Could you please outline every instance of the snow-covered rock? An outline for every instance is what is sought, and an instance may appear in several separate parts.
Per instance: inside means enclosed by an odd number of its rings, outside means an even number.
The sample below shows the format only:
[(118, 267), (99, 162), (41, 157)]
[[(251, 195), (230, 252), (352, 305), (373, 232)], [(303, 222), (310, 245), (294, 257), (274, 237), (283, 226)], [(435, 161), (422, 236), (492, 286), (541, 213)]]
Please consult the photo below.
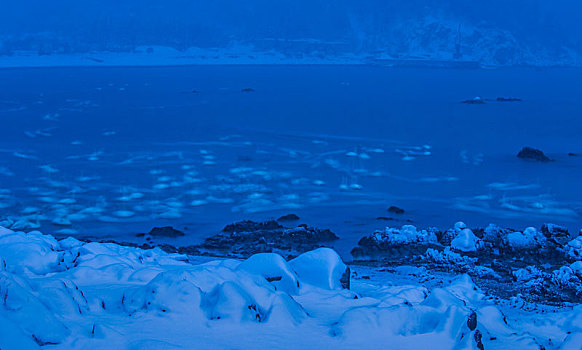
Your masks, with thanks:
[(521, 249), (536, 248), (540, 247), (545, 243), (546, 239), (544, 235), (532, 227), (528, 227), (522, 232), (514, 232), (508, 233), (505, 237), (505, 244), (510, 247), (514, 249)]
[(340, 289), (346, 287), (346, 278), (349, 282), (349, 276), (350, 270), (342, 261), (338, 254), (334, 250), (327, 248), (320, 248), (309, 252), (305, 253), (290, 261), (289, 264), (296, 272), (302, 282), (324, 289)]
[(482, 244), (481, 240), (474, 235), (473, 231), (467, 228), (464, 228), (458, 232), (455, 238), (451, 242), (451, 248), (458, 251), (467, 252), (475, 252)]
[(421, 243), (438, 243), (435, 232), (431, 230), (418, 230), (414, 225), (403, 225), (400, 229), (387, 227), (384, 231), (376, 231), (372, 237), (378, 242), (391, 245)]
[(442, 264), (470, 264), (474, 263), (477, 259), (465, 256), (451, 250), (451, 248), (447, 246), (443, 251), (439, 251), (435, 249), (429, 248), (425, 253), (424, 257), (427, 261)]
[(582, 259), (582, 235), (581, 235), (568, 242), (564, 249), (569, 256), (575, 259)]

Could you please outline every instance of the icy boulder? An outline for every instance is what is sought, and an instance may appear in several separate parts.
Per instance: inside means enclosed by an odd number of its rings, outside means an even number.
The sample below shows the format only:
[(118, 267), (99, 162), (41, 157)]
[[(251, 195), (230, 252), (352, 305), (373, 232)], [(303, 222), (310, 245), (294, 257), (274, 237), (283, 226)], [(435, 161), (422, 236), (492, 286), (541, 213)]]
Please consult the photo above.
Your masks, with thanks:
[(378, 231), (374, 233), (373, 237), (376, 241), (394, 245), (401, 244), (424, 243), (437, 243), (437, 238), (435, 233), (431, 230), (418, 230), (414, 225), (403, 225), (400, 229), (387, 227), (384, 231)]
[(456, 237), (452, 240), (451, 244), (451, 248), (454, 250), (464, 252), (475, 252), (479, 248), (480, 248), (482, 244), (481, 240), (474, 235), (473, 231), (467, 228), (464, 228), (457, 233)]
[(427, 246), (438, 245), (437, 235), (435, 229), (419, 230), (414, 226), (410, 225), (405, 225), (400, 228), (395, 228), (387, 227), (382, 231), (377, 231), (369, 235), (362, 237), (358, 243), (358, 247), (356, 247), (352, 250), (351, 254), (358, 257), (363, 256), (372, 256), (378, 254), (382, 254), (385, 256), (390, 256), (395, 255), (394, 249), (398, 250), (398, 254), (404, 252), (408, 255), (422, 254), (426, 249)]
[(280, 255), (272, 253), (260, 253), (252, 256), (239, 265), (237, 269), (239, 271), (245, 271), (253, 274), (262, 276), (269, 282), (276, 286), (277, 289), (292, 294), (297, 294), (300, 285), (296, 274), (284, 259)]
[(538, 248), (544, 245), (546, 241), (545, 236), (534, 228), (532, 227), (528, 227), (522, 232), (512, 232), (507, 234), (505, 238), (505, 244), (509, 247), (513, 249), (525, 249)]
[(532, 265), (512, 272), (512, 275), (516, 278), (518, 282), (529, 282), (529, 281), (543, 277), (543, 272), (537, 268), (538, 267)]
[(564, 248), (565, 252), (572, 258), (577, 259), (582, 259), (582, 236), (579, 236), (574, 239), (568, 242), (566, 246)]
[(305, 253), (290, 261), (289, 264), (298, 275), (300, 282), (321, 288), (331, 290), (345, 288), (349, 288), (350, 270), (343, 262), (339, 256), (334, 250), (327, 248), (321, 248)]
[(489, 243), (494, 247), (498, 248), (503, 241), (504, 237), (508, 234), (507, 230), (503, 229), (498, 226), (494, 224), (489, 224), (485, 229), (483, 235), (483, 241)]
[(435, 263), (440, 264), (473, 264), (478, 259), (468, 257), (452, 251), (450, 247), (446, 247), (442, 252), (435, 249), (429, 248), (423, 256), (426, 261)]

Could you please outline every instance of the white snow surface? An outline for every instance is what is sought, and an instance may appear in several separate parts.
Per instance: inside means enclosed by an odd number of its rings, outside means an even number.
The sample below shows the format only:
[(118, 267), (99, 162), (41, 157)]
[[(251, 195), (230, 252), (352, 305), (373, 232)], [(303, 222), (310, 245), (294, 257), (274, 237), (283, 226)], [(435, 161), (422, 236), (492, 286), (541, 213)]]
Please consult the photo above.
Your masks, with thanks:
[[(477, 327), (486, 349), (539, 349), (541, 343), (548, 349), (579, 349), (582, 345), (582, 310), (580, 306), (546, 314), (528, 314), (522, 310), (505, 310), (484, 296), (467, 275), (458, 276), (431, 289), (417, 283), (407, 283), (392, 275), (382, 278), (352, 279), (352, 290), (341, 289), (339, 279), (347, 267), (333, 250), (324, 248), (306, 253), (288, 262), (276, 254), (257, 254), (244, 261), (225, 259), (210, 261), (197, 257), (166, 253), (159, 249), (146, 250), (109, 243), (84, 243), (72, 238), (60, 241), (39, 232), (16, 232), (0, 227), (0, 350), (35, 349), (42, 345), (48, 349), (393, 349), (477, 349), (474, 330), (469, 329), (467, 319), (474, 311), (477, 316)], [(574, 272), (581, 267), (577, 264), (570, 269)]]
[[(451, 248), (458, 251), (467, 252), (473, 252), (477, 250), (482, 244), (481, 240), (475, 236), (471, 229), (463, 228), (457, 233), (455, 237), (451, 242)], [(455, 229), (457, 228), (455, 225)]]

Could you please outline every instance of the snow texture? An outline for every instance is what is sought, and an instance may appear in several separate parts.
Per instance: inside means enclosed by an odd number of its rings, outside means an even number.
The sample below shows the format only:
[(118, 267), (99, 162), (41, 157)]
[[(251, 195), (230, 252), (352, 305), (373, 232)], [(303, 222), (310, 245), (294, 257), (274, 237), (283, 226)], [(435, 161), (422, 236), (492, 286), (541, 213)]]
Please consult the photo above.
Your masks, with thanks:
[[(346, 266), (332, 249), (322, 248), (304, 254), (290, 261), (271, 253), (255, 255), (244, 261), (228, 259), (210, 261), (190, 256), (166, 253), (159, 249), (146, 250), (109, 243), (85, 243), (72, 238), (59, 241), (38, 232), (23, 233), (0, 228), (0, 349), (37, 349), (49, 345), (51, 349), (87, 348), (96, 349), (233, 349), (267, 348), (272, 349), (371, 348), (417, 349), (429, 346), (440, 349), (504, 349), (508, 348), (537, 349), (550, 338), (555, 346), (563, 345), (562, 349), (578, 349), (582, 343), (582, 308), (574, 308), (549, 315), (547, 326), (504, 311), (486, 297), (465, 274), (430, 290), (420, 285), (405, 285), (389, 280), (355, 280), (352, 290), (343, 289), (339, 280), (346, 271)], [(579, 262), (555, 272), (555, 278), (567, 283), (578, 275), (582, 268)], [(455, 262), (460, 259), (457, 253), (448, 250), (445, 258)], [(404, 230), (415, 238), (413, 229)]]

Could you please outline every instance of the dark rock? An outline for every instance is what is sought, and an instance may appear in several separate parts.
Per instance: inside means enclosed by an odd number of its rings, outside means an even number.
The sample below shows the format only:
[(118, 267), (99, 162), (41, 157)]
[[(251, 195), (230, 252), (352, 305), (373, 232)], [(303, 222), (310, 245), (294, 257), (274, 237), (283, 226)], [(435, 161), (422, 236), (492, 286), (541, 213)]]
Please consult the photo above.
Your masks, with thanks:
[(376, 218), (376, 220), (391, 221), (395, 220), (393, 219), (395, 218), (380, 216)]
[(390, 213), (397, 214), (404, 214), (405, 212), (405, 210), (401, 208), (395, 206), (391, 206), (388, 208), (388, 212)]
[(560, 226), (552, 224), (543, 224), (540, 230), (543, 233), (547, 240), (560, 246), (566, 245), (571, 239), (570, 234), (567, 228)]
[(252, 88), (243, 88), (242, 90), (241, 88), (241, 92), (247, 92), (245, 93), (252, 92), (256, 91)]
[(269, 282), (281, 281), (282, 280), (282, 276), (275, 276), (271, 277), (268, 276), (264, 278)]
[(496, 101), (499, 102), (518, 102), (523, 101), (519, 98), (513, 98), (497, 97)]
[(226, 226), (221, 233), (208, 238), (197, 248), (217, 256), (230, 256), (243, 258), (248, 257), (254, 254), (264, 252), (276, 252), (283, 256), (294, 257), (304, 252), (324, 246), (324, 243), (333, 241), (339, 239), (334, 233), (327, 229), (321, 229), (310, 227), (304, 224), (294, 228), (285, 228), (275, 221), (270, 221), (260, 223), (249, 221), (244, 221)]
[(259, 223), (247, 220), (228, 225), (221, 231), (226, 233), (245, 232), (249, 232), (265, 230), (274, 230), (284, 228), (280, 224), (273, 220), (270, 220), (265, 222)]
[(340, 281), (342, 288), (347, 289), (349, 290), (351, 286), (351, 271), (350, 267), (346, 267), (346, 269), (341, 278), (340, 277)]
[(181, 231), (177, 230), (170, 226), (166, 226), (164, 227), (154, 227), (149, 233), (149, 235), (157, 237), (168, 237), (173, 238), (186, 235)]
[(548, 162), (552, 160), (544, 154), (541, 150), (529, 147), (525, 147), (518, 153), (517, 157), (521, 159), (538, 161), (543, 162)]
[(578, 157), (581, 155), (578, 153), (570, 152), (569, 151), (568, 156), (573, 157)]
[(476, 329), (477, 325), (477, 315), (475, 311), (473, 311), (469, 316), (467, 320), (467, 324), (468, 328), (472, 331)]
[(298, 216), (295, 214), (289, 214), (282, 216), (277, 219), (277, 221), (282, 222), (295, 221), (300, 220), (299, 216)]
[(474, 338), (476, 345), (477, 349), (482, 350), (484, 350), (484, 346), (482, 340), (482, 334), (480, 330), (476, 330), (474, 334)]

